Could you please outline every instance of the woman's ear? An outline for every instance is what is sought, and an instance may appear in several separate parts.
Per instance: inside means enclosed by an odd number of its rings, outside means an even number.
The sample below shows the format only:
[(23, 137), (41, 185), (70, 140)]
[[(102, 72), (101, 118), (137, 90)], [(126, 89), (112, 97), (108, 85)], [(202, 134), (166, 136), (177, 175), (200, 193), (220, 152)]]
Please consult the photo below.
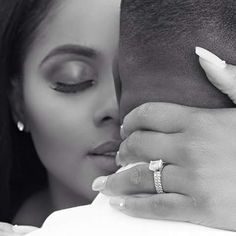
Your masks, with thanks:
[(22, 81), (18, 78), (14, 78), (11, 82), (11, 88), (9, 96), (10, 105), (13, 118), (20, 131), (24, 131), (29, 132), (27, 125), (24, 109), (24, 101), (23, 96)]

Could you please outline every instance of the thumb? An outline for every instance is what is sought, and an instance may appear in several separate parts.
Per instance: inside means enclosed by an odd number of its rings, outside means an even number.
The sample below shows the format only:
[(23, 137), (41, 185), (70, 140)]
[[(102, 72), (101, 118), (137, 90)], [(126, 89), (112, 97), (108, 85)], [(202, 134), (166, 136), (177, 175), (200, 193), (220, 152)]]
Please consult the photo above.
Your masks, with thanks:
[(210, 82), (217, 88), (222, 92), (228, 95), (232, 101), (236, 104), (236, 66), (230, 65), (223, 61), (218, 57), (212, 53), (205, 49), (198, 47), (196, 47), (196, 53), (199, 57), (199, 61), (201, 66), (205, 72)]

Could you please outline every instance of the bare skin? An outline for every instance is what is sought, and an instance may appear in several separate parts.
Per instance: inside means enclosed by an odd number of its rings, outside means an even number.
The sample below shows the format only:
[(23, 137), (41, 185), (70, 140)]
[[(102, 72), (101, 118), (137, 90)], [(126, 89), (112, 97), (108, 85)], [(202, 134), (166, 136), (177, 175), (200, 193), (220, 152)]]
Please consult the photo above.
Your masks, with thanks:
[[(153, 181), (153, 173), (148, 168), (148, 164), (135, 167), (123, 172), (106, 177), (101, 177), (96, 180), (93, 185), (96, 189), (111, 196), (111, 205), (126, 214), (134, 216), (155, 219), (164, 219), (190, 222), (211, 227), (235, 231), (236, 191), (235, 192), (236, 180), (235, 170), (236, 162), (235, 135), (236, 123), (234, 117), (235, 109), (204, 109), (187, 107), (173, 104), (157, 103), (149, 103), (141, 106), (134, 110), (125, 117), (121, 133), (124, 140), (120, 147), (117, 161), (123, 165), (140, 161), (149, 162), (160, 156), (164, 162), (171, 163), (164, 168), (162, 174), (162, 182), (165, 194), (156, 194)], [(212, 63), (200, 58), (200, 63), (212, 83), (225, 93), (231, 81), (231, 87), (235, 85), (236, 66), (228, 65), (223, 68), (217, 67)], [(131, 195), (141, 193), (150, 193), (150, 197), (136, 197)], [(228, 96), (233, 99), (236, 94), (230, 88)]]

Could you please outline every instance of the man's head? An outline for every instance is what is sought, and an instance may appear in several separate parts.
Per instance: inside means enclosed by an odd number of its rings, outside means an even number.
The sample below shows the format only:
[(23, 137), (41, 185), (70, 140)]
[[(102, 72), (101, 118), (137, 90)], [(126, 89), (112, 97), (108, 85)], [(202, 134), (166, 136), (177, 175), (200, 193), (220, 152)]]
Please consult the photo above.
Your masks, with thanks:
[(147, 0), (123, 0), (121, 14), (121, 30), (120, 53), (119, 69), (122, 86), (122, 92), (120, 101), (122, 118), (128, 112), (136, 106), (149, 101), (169, 102), (198, 107), (221, 108), (234, 106), (226, 96), (222, 94), (208, 82), (198, 63), (198, 58), (194, 53), (195, 46), (199, 46), (207, 49), (213, 52), (228, 62), (236, 65), (236, 2), (232, 0)]

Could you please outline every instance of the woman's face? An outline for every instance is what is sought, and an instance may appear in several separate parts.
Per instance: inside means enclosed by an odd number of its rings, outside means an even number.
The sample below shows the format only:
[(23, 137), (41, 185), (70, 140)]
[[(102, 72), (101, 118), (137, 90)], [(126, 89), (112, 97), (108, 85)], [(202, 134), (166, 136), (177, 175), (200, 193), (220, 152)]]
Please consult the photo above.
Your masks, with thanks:
[(32, 136), (38, 154), (42, 162), (48, 171), (50, 183), (65, 191), (92, 200), (96, 195), (91, 189), (92, 182), (96, 177), (109, 174), (116, 170), (114, 152), (118, 149), (119, 129), (118, 110), (113, 79), (112, 67), (118, 44), (119, 30), (119, 0), (68, 0), (61, 2), (57, 8), (53, 8), (37, 35), (36, 39), (27, 56), (24, 67), (23, 95), (26, 124)]

